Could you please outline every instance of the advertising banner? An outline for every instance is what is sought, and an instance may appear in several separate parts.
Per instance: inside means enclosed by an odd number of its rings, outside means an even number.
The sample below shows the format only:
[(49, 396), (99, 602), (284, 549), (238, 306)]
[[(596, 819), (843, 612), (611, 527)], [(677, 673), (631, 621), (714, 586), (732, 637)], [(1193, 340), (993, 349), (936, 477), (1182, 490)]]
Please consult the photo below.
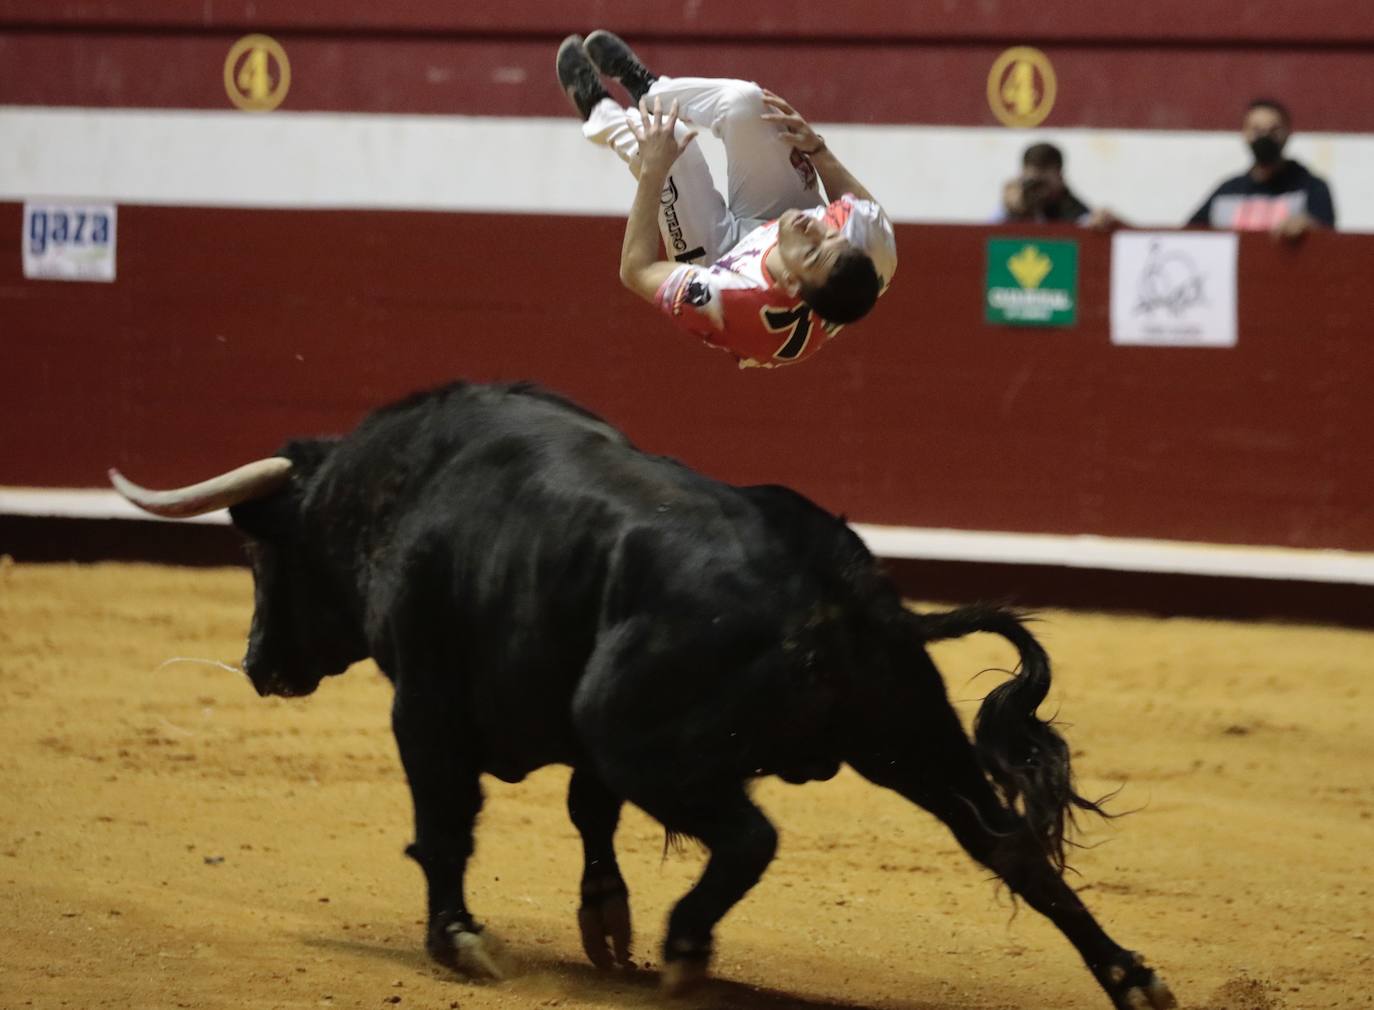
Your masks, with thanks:
[(985, 290), (985, 320), (990, 323), (1039, 326), (1068, 326), (1076, 323), (1078, 279), (1078, 245), (1077, 241), (1009, 238), (988, 239)]
[(30, 279), (111, 282), (115, 280), (116, 260), (116, 206), (111, 204), (61, 203), (29, 203), (24, 204), (22, 243), (23, 276)]
[(1111, 340), (1113, 344), (1212, 347), (1234, 347), (1237, 339), (1237, 286), (1238, 236), (1234, 233), (1143, 232), (1123, 231), (1113, 234), (1110, 291)]

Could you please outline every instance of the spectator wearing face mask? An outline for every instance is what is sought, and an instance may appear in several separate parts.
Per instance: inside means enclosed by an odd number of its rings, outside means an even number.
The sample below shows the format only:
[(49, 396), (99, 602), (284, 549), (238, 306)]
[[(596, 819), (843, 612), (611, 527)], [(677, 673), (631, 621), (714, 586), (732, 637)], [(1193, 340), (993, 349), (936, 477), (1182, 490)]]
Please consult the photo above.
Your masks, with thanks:
[(1335, 213), (1329, 186), (1299, 162), (1283, 156), (1283, 149), (1291, 133), (1291, 117), (1285, 106), (1272, 99), (1255, 99), (1247, 108), (1242, 127), (1242, 135), (1253, 156), (1253, 164), (1247, 172), (1225, 181), (1213, 192), (1189, 220), (1188, 224), (1235, 230), (1267, 230), (1279, 238), (1295, 240), (1314, 227), (1335, 228)]

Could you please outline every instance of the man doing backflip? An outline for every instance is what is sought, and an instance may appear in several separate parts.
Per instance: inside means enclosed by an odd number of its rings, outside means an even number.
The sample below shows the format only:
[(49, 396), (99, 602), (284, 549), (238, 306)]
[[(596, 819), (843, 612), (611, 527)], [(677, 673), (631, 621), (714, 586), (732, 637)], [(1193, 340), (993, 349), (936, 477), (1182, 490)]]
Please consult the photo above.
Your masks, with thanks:
[[(776, 367), (810, 357), (845, 325), (864, 317), (890, 282), (897, 262), (891, 222), (869, 192), (849, 173), (805, 120), (781, 98), (745, 80), (658, 77), (649, 71), (625, 42), (608, 31), (595, 31), (584, 40), (575, 34), (564, 40), (557, 55), (558, 79), (584, 121), (584, 136), (617, 152), (639, 181), (621, 249), (621, 282), (703, 340), (734, 355), (742, 366)], [(726, 151), (728, 200), (715, 189), (706, 161), (685, 124), (709, 130), (722, 140)], [(603, 87), (601, 74), (619, 81), (639, 108), (624, 109)], [(669, 259), (659, 256), (660, 235)], [(818, 182), (831, 201), (822, 200)]]

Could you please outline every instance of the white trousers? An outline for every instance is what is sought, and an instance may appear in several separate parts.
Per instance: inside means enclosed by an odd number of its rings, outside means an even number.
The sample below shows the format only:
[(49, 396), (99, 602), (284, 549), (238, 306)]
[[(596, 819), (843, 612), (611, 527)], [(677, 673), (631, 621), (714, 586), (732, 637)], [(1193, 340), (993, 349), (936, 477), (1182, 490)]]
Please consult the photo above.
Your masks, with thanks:
[[(678, 137), (685, 135), (688, 124), (716, 135), (725, 146), (728, 179), (725, 198), (715, 187), (707, 162), (695, 142), (675, 161), (660, 196), (659, 224), (667, 256), (680, 262), (708, 264), (719, 258), (753, 229), (789, 209), (806, 209), (822, 204), (814, 169), (783, 140), (775, 126), (759, 118), (770, 109), (763, 104), (761, 89), (754, 83), (729, 79), (660, 77), (649, 89), (649, 99), (658, 98), (665, 112), (675, 99), (679, 106)], [(597, 105), (582, 128), (585, 136), (594, 143), (611, 148), (639, 178), (639, 146), (627, 118), (640, 122), (639, 109), (625, 109), (609, 96)]]

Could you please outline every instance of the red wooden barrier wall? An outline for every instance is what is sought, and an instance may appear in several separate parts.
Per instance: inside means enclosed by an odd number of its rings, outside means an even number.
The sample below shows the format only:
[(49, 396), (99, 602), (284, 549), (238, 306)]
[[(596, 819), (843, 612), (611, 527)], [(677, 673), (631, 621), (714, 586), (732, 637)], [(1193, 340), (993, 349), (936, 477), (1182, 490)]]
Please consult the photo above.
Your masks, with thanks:
[(1246, 102), (1260, 94), (1279, 96), (1291, 107), (1300, 131), (1374, 131), (1373, 18), (1352, 0), (1213, 0), (1159, 0), (1146, 4), (1087, 4), (1074, 0), (966, 0), (936, 4), (857, 0), (821, 4), (776, 0), (645, 3), (641, 0), (514, 0), (499, 4), (420, 0), (395, 5), (351, 0), (0, 0), (0, 104), (230, 108), (220, 76), (224, 56), (235, 39), (247, 32), (270, 32), (290, 53), (294, 79), (283, 110), (565, 116), (568, 108), (551, 72), (553, 50), (561, 36), (602, 26), (621, 31), (664, 74), (751, 77), (786, 95), (814, 120), (997, 126), (984, 94), (993, 60), (1010, 45), (1044, 47), (1058, 76), (1058, 96), (1045, 127), (1235, 130)]
[[(982, 323), (982, 277), (988, 228), (900, 226), (898, 280), (871, 317), (806, 364), (770, 372), (736, 370), (725, 356), (692, 343), (618, 286), (615, 267), (623, 223), (612, 219), (393, 213), (218, 210), (121, 206), (117, 282), (110, 285), (25, 281), (16, 255), (0, 256), (0, 337), (7, 380), (0, 404), (0, 485), (101, 486), (109, 464), (151, 484), (186, 482), (271, 451), (289, 435), (345, 430), (368, 408), (414, 388), (450, 380), (532, 378), (566, 393), (623, 426), (642, 444), (737, 482), (788, 482), (855, 520), (921, 526), (1078, 533), (1374, 551), (1374, 470), (1369, 451), (1374, 422), (1374, 331), (1367, 320), (1374, 237), (1319, 233), (1294, 250), (1258, 235), (1242, 237), (1239, 345), (1231, 350), (1112, 347), (1107, 335), (1108, 238), (1060, 231), (1081, 241), (1081, 310), (1077, 327), (1060, 330), (1007, 329)], [(0, 203), (0, 236), (20, 232), (20, 206)]]
[(889, 0), (840, 0), (824, 5), (782, 0), (755, 0), (747, 5), (728, 0), (663, 0), (509, 0), (501, 4), (466, 4), (443, 0), (408, 0), (403, 4), (381, 5), (372, 0), (206, 0), (193, 4), (177, 0), (0, 0), (0, 24), (77, 26), (110, 29), (282, 29), (385, 32), (419, 31), (476, 34), (535, 34), (606, 27), (639, 37), (763, 37), (783, 41), (801, 38), (965, 39), (1002, 38), (1204, 41), (1254, 45), (1348, 43), (1374, 39), (1374, 24), (1357, 16), (1360, 8), (1348, 0), (1310, 0), (1299, 6), (1285, 0), (1216, 0), (1208, 5), (1189, 0), (1155, 0), (1151, 5), (1086, 5), (1076, 0), (1040, 0), (1034, 6), (1009, 0), (946, 0), (942, 3), (894, 3)]

